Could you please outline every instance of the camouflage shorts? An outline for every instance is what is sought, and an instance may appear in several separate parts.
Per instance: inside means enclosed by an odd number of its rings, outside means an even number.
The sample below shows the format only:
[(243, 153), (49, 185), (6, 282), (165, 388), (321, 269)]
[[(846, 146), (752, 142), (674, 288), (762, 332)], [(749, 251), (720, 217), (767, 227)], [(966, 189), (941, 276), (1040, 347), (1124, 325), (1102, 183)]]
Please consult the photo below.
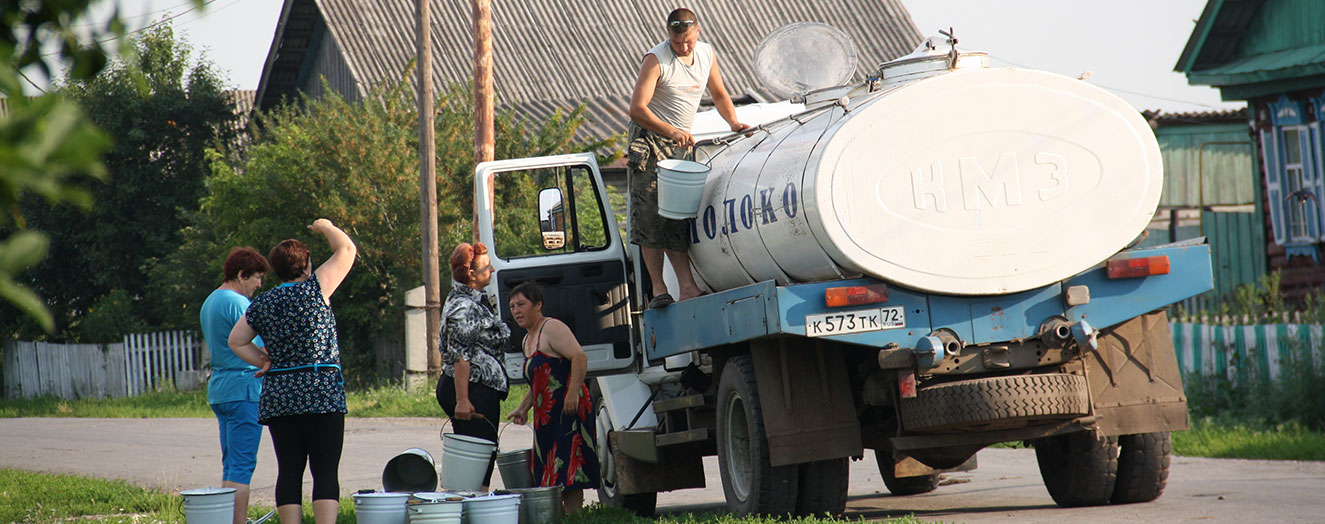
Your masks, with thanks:
[(688, 250), (691, 244), (689, 221), (669, 219), (658, 215), (657, 165), (660, 160), (671, 158), (682, 158), (685, 150), (677, 147), (673, 141), (643, 128), (632, 122), (628, 132), (627, 168), (630, 212), (629, 223), (630, 232), (629, 242), (646, 247), (683, 251)]

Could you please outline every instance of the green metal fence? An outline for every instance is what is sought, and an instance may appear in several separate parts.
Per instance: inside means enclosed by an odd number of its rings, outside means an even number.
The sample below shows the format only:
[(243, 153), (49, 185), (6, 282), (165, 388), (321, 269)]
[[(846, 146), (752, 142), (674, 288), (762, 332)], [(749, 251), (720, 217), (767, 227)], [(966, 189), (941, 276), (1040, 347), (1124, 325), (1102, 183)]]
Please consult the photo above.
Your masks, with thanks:
[(1322, 343), (1325, 339), (1325, 324), (1286, 324), (1226, 325), (1171, 322), (1171, 329), (1179, 366), (1185, 373), (1198, 373), (1205, 376), (1221, 376), (1237, 381), (1254, 377), (1268, 381), (1276, 380), (1288, 366), (1318, 364), (1325, 355), (1322, 351)]

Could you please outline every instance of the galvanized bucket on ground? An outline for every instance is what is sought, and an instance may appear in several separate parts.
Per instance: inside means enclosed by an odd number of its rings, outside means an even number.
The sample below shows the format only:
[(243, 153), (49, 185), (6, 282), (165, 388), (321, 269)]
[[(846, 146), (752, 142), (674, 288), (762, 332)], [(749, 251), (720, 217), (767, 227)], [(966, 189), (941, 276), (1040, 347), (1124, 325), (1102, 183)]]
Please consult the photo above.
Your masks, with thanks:
[(529, 488), (534, 486), (532, 475), (532, 447), (498, 453), (496, 460), (496, 464), (500, 473), (504, 487), (508, 489)]
[(406, 510), (406, 503), (410, 497), (410, 493), (376, 492), (370, 493), (357, 493), (353, 495), (355, 506), (355, 517), (357, 522), (361, 524), (405, 524), (407, 519)]
[(412, 448), (406, 450), (390, 460), (384, 469), (382, 479), (384, 490), (390, 492), (405, 492), (432, 491), (437, 488), (438, 476), (434, 459), (427, 451), (419, 448)]
[(677, 219), (696, 218), (701, 204), (705, 184), (711, 167), (694, 161), (668, 159), (659, 162), (657, 172), (658, 214), (666, 218)]
[(476, 490), (482, 487), (483, 480), (491, 465), (496, 444), (488, 440), (464, 435), (443, 434), (442, 487), (447, 490)]
[(187, 490), (180, 492), (184, 499), (183, 503), (187, 524), (232, 524), (233, 518), (236, 489), (228, 487), (224, 488), (206, 488)]
[(511, 490), (521, 495), (520, 510), (520, 519), (519, 524), (551, 524), (556, 522), (561, 518), (563, 509), (562, 498), (562, 487), (558, 486), (519, 489)]
[(420, 492), (413, 495), (407, 507), (408, 519), (408, 524), (461, 524), (463, 520), (463, 504), (464, 497), (456, 494), (443, 492)]
[(508, 494), (506, 495), (491, 495), (468, 498), (464, 500), (464, 524), (519, 524), (520, 518), (519, 506), (521, 501), (521, 494)]

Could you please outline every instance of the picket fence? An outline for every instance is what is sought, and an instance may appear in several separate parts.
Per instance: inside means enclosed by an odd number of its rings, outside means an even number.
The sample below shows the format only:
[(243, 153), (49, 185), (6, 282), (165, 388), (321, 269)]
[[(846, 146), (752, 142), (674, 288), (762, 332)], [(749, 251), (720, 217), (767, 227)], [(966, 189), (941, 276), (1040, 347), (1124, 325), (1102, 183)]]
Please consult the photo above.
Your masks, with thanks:
[(1296, 324), (1292, 323), (1239, 325), (1223, 325), (1196, 323), (1173, 322), (1170, 326), (1179, 365), (1185, 374), (1194, 373), (1209, 377), (1222, 376), (1234, 381), (1255, 377), (1267, 381), (1277, 380), (1288, 367), (1322, 363), (1322, 346), (1325, 341), (1325, 326), (1318, 324)]
[(207, 361), (206, 349), (200, 337), (190, 330), (126, 335), (122, 343), (104, 344), (53, 344), (42, 342), (11, 341), (4, 345), (4, 387), (7, 398), (22, 398), (47, 395), (68, 399), (136, 396), (170, 384), (183, 390), (195, 386), (201, 381), (203, 367)]

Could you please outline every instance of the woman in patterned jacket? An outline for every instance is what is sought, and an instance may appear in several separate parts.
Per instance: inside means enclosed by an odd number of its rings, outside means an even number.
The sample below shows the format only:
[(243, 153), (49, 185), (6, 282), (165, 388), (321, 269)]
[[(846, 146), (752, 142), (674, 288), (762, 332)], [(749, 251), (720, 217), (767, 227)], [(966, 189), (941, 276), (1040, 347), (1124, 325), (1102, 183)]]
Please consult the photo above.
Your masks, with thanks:
[[(318, 219), (308, 228), (326, 238), (332, 251), (331, 257), (313, 271), (309, 258), (310, 251), (300, 240), (288, 239), (273, 247), (268, 257), (274, 274), (284, 283), (256, 298), (229, 334), (229, 344), (238, 357), (260, 368), (264, 378), (259, 404), (259, 421), (268, 426), (278, 465), (275, 493), (278, 513), (283, 524), (295, 524), (301, 521), (302, 480), (306, 463), (313, 477), (312, 500), (315, 523), (333, 524), (337, 517), (339, 502), (338, 467), (343, 445), (345, 404), (344, 378), (341, 372), (335, 318), (329, 304), (332, 295), (351, 269), (357, 250), (350, 238), (327, 219)], [(259, 334), (266, 343), (265, 349), (256, 347), (251, 340)]]
[[(488, 440), (496, 444), (498, 437), (496, 425), (500, 420), (500, 403), (507, 397), (508, 384), (501, 359), (503, 348), (510, 334), (508, 327), (488, 302), (483, 290), (491, 282), (493, 271), (486, 246), (477, 242), (473, 244), (460, 243), (449, 258), (453, 281), (443, 309), (438, 345), (443, 361), (442, 373), (436, 388), (437, 401), (452, 422), (455, 433)], [(487, 491), (491, 478), (493, 461), (491, 459), (485, 472), (481, 490)]]

